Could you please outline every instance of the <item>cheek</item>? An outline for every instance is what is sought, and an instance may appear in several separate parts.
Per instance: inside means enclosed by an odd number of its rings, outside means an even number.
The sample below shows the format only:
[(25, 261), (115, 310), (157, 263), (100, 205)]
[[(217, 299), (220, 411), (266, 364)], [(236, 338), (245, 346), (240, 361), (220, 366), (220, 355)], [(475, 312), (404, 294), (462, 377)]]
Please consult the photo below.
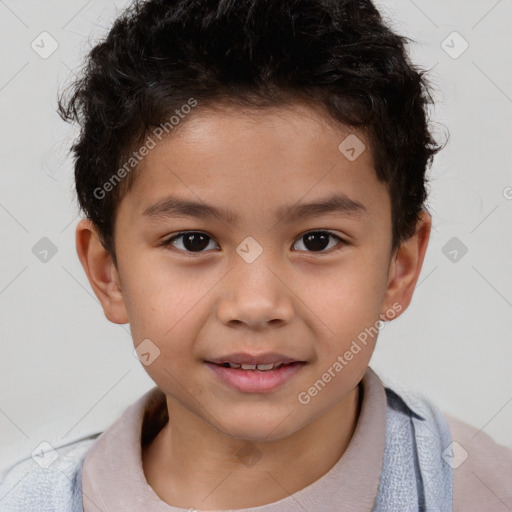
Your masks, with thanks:
[(157, 353), (158, 357), (149, 365), (145, 366), (146, 371), (158, 384), (161, 380), (170, 379), (169, 375), (185, 375), (194, 351), (194, 341), (197, 337), (198, 330), (206, 320), (200, 316), (209, 309), (204, 307), (206, 303), (205, 292), (200, 286), (193, 286), (190, 279), (179, 278), (177, 274), (170, 276), (158, 272), (153, 268), (152, 272), (147, 272), (147, 279), (134, 281), (130, 288), (130, 292), (126, 301), (134, 347), (150, 341), (149, 347)]
[(124, 275), (129, 276), (125, 281), (124, 299), (129, 318), (132, 332), (137, 338), (153, 337), (161, 339), (188, 314), (193, 313), (195, 305), (199, 304), (205, 292), (200, 283), (191, 280), (189, 272), (175, 269), (169, 263), (163, 255), (151, 258), (138, 258), (134, 255), (124, 269)]
[(345, 332), (350, 325), (359, 325), (364, 326), (369, 321), (374, 321), (379, 315), (385, 289), (383, 276), (381, 270), (370, 265), (366, 265), (361, 262), (355, 262), (338, 271), (331, 273), (328, 279), (324, 279), (321, 286), (316, 286), (312, 293), (311, 283), (307, 289), (307, 300), (313, 300), (326, 323), (332, 324)]
[(323, 351), (324, 357), (323, 365), (335, 360), (338, 355), (342, 355), (349, 350), (358, 353), (352, 358), (359, 363), (349, 365), (354, 367), (368, 362), (378, 336), (380, 315), (385, 291), (385, 274), (380, 262), (360, 259), (352, 260), (341, 270), (332, 274), (329, 279), (324, 280), (311, 294), (311, 286), (307, 294), (314, 302), (307, 302), (319, 318), (319, 323), (327, 327), (322, 329), (325, 334)]
[(172, 308), (168, 310), (144, 309), (141, 305), (139, 313), (139, 319), (146, 313), (145, 324), (149, 328), (142, 328), (143, 322), (132, 326), (132, 336), (136, 346), (139, 342), (141, 349), (146, 343), (153, 358), (145, 365), (143, 358), (139, 357), (147, 373), (158, 386), (168, 391), (171, 396), (179, 395), (185, 386), (188, 393), (201, 393), (200, 386), (196, 386), (192, 369), (196, 369), (200, 359), (195, 353), (195, 343), (197, 328), (197, 315), (182, 315), (178, 316), (178, 312), (168, 313)]

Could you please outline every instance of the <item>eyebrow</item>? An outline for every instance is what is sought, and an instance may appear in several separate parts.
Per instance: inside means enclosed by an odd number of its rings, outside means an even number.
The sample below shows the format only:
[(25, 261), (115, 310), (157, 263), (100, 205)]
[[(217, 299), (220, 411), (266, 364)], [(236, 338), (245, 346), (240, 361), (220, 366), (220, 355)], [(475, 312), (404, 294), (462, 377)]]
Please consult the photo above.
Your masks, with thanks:
[[(188, 200), (173, 196), (168, 196), (144, 210), (143, 217), (155, 221), (172, 218), (193, 217), (202, 219), (215, 217), (223, 220), (227, 223), (238, 225), (239, 215), (231, 209), (209, 205), (205, 203)], [(369, 212), (361, 202), (352, 199), (343, 193), (338, 193), (314, 202), (281, 207), (277, 209), (275, 215), (277, 219), (288, 218), (289, 223), (298, 219), (309, 218), (329, 214), (336, 214), (357, 217), (361, 217)]]

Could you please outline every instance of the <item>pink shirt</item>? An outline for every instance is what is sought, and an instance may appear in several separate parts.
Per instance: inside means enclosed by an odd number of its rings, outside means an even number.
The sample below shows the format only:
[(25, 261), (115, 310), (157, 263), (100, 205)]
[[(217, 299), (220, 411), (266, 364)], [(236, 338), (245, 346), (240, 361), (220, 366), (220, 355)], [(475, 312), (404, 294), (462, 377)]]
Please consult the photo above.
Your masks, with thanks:
[[(141, 436), (152, 439), (167, 420), (165, 395), (155, 386), (128, 408), (116, 422), (100, 435), (88, 453), (83, 466), (82, 485), (84, 512), (124, 512), (137, 510), (151, 512), (182, 512), (189, 510), (172, 506), (161, 500), (146, 481), (142, 466), (141, 451)], [(368, 368), (361, 382), (363, 396), (360, 414), (354, 433), (344, 454), (326, 474), (305, 488), (281, 500), (265, 505), (237, 510), (241, 512), (290, 512), (299, 510), (310, 510), (326, 512), (340, 512), (338, 503), (343, 502), (343, 512), (371, 512), (377, 493), (384, 454), (387, 403), (384, 386), (374, 371)], [(452, 442), (457, 442), (469, 456), (456, 468), (462, 457), (453, 462), (453, 512), (512, 512), (512, 449), (496, 444), (486, 433), (445, 414), (452, 436)]]

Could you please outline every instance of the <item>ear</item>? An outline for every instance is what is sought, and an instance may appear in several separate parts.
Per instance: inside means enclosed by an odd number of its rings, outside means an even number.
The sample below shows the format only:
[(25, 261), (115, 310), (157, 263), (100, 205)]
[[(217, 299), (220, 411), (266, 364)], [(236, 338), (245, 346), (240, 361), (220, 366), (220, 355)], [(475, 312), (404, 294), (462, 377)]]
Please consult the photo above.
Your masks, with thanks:
[(109, 253), (101, 243), (97, 228), (90, 219), (82, 219), (76, 226), (76, 248), (78, 256), (87, 276), (94, 293), (101, 302), (106, 319), (114, 323), (123, 324), (129, 321), (126, 309), (118, 272)]
[[(383, 308), (381, 312), (381, 317), (384, 321), (393, 319), (399, 316), (406, 310), (411, 301), (416, 284), (421, 271), (422, 266), (427, 248), (430, 235), (432, 222), (430, 215), (426, 210), (422, 210), (420, 217), (417, 223), (414, 235), (407, 240), (403, 241), (399, 249), (395, 251), (389, 269), (389, 276)], [(394, 313), (392, 317), (386, 316), (386, 312), (392, 309)], [(396, 303), (400, 305), (401, 309), (391, 307)]]

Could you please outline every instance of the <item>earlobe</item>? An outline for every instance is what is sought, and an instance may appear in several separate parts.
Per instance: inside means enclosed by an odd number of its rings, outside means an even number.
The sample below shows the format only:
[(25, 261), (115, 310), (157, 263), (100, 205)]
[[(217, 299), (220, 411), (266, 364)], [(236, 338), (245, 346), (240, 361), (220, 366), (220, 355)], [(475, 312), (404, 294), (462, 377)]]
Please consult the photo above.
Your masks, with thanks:
[(392, 259), (389, 272), (389, 276), (384, 304), (381, 316), (384, 320), (389, 319), (386, 313), (389, 309), (394, 309), (393, 304), (398, 303), (401, 307), (397, 316), (393, 311), (393, 318), (395, 318), (405, 311), (411, 301), (416, 284), (421, 271), (429, 240), (431, 229), (431, 217), (427, 211), (423, 210), (418, 221), (414, 235), (403, 242)]
[(118, 273), (111, 256), (101, 243), (97, 229), (90, 219), (82, 219), (76, 226), (76, 248), (78, 256), (93, 290), (101, 304), (106, 318), (114, 323), (123, 324), (129, 322)]

